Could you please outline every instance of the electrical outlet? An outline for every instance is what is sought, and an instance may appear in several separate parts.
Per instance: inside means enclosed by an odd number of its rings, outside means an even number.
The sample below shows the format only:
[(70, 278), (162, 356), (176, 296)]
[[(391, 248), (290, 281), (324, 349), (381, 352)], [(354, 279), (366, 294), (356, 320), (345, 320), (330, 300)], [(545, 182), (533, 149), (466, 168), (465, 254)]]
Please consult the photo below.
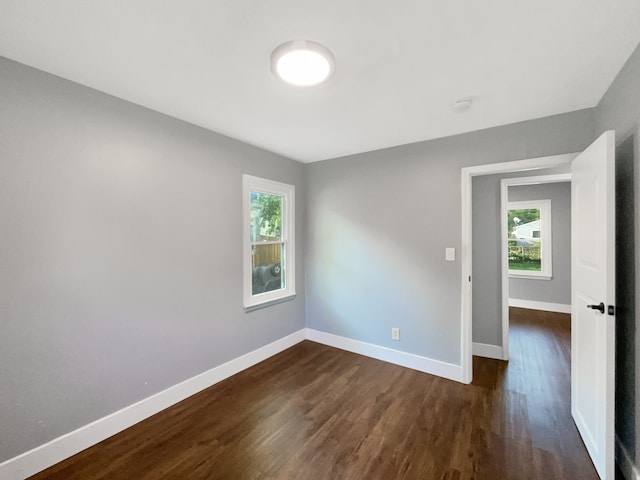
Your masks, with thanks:
[(398, 341), (400, 340), (400, 329), (398, 328), (392, 328), (392, 339)]

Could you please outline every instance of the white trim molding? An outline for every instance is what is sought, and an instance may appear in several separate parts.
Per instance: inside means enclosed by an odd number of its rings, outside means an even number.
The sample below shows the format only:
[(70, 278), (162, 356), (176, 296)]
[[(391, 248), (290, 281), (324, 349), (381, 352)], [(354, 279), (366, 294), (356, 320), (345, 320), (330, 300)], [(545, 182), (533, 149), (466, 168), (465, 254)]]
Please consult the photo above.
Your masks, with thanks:
[(460, 366), (405, 352), (336, 335), (329, 333), (307, 328), (306, 338), (312, 341), (383, 361), (460, 382), (462, 382), (462, 371)]
[(616, 452), (615, 455), (616, 461), (626, 480), (640, 480), (640, 472), (633, 462), (630, 455), (618, 436), (616, 434), (615, 441)]
[(24, 479), (41, 471), (85, 449), (90, 447), (171, 406), (296, 344), (306, 339), (423, 372), (460, 382), (462, 382), (462, 370), (460, 366), (392, 349), (306, 328), (298, 331), (180, 383), (57, 438), (0, 464), (0, 478), (10, 480)]
[(546, 302), (533, 301), (529, 300), (509, 298), (508, 301), (508, 307), (515, 307), (529, 309), (546, 311), (571, 314), (571, 304), (562, 304)]
[[(472, 321), (472, 194), (472, 180), (474, 176), (536, 170), (570, 165), (578, 153), (571, 153), (553, 156), (504, 162), (461, 168), (461, 177), (461, 295), (461, 357), (462, 381), (467, 384), (472, 381), (473, 362)], [(508, 357), (508, 343), (504, 342), (505, 333), (503, 331), (503, 356)], [(506, 309), (506, 297), (503, 297), (503, 309)]]
[[(295, 186), (245, 174), (242, 176), (243, 206), (243, 304), (246, 312), (270, 306), (277, 303), (295, 298)], [(284, 282), (280, 288), (259, 293), (253, 294), (253, 277), (254, 273), (253, 264), (253, 249), (270, 245), (280, 245), (281, 258), (279, 275)], [(259, 240), (259, 232), (252, 232), (252, 219), (253, 193), (271, 195), (281, 198), (280, 211), (281, 230), (276, 241)], [(272, 272), (277, 273), (273, 270), (278, 263), (271, 265)], [(276, 277), (272, 279), (277, 282)]]
[(24, 479), (53, 465), (183, 400), (298, 343), (305, 340), (305, 330), (301, 329), (289, 335), (177, 384), (167, 389), (106, 416), (4, 462), (0, 464), (0, 478), (10, 480)]
[[(503, 179), (501, 181), (501, 214), (502, 218), (501, 222), (501, 236), (503, 240), (507, 238), (507, 220), (508, 188), (512, 186), (535, 185), (548, 183), (571, 182), (571, 173), (564, 174), (555, 174)], [(502, 294), (501, 298), (502, 302), (502, 333), (503, 359), (508, 360), (509, 356), (509, 313), (508, 309), (510, 300), (509, 298), (509, 279), (516, 276), (508, 275), (508, 250), (506, 241), (501, 242), (501, 272)], [(539, 280), (544, 280), (544, 277), (536, 277)], [(532, 308), (535, 309), (545, 310), (545, 308)], [(534, 280), (535, 277), (527, 277)]]
[[(0, 478), (10, 480), (24, 479), (41, 471), (121, 431), (213, 385), (295, 345), (305, 339), (383, 361), (455, 381), (465, 383), (461, 366), (316, 330), (305, 328), (198, 375), (57, 438), (0, 464)], [(490, 358), (501, 359), (502, 347), (478, 343), (473, 343), (473, 354)]]
[(475, 342), (473, 342), (473, 355), (491, 359), (504, 360), (503, 353), (503, 348), (500, 346), (493, 345)]

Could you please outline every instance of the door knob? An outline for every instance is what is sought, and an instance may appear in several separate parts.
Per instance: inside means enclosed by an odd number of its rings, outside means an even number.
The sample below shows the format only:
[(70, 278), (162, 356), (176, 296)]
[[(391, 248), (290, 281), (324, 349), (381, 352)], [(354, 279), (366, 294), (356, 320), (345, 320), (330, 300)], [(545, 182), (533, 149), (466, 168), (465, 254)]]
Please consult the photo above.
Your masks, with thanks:
[(605, 310), (605, 306), (602, 302), (598, 305), (587, 305), (587, 308), (590, 308), (594, 310), (599, 310), (601, 314), (604, 314)]

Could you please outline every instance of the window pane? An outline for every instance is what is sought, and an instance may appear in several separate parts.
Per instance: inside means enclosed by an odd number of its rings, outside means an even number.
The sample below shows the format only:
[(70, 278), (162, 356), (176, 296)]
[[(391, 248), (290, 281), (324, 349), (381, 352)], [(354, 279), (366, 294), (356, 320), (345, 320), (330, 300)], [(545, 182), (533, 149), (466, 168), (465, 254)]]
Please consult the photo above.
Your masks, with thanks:
[(244, 232), (243, 239), (243, 304), (246, 311), (269, 306), (280, 300), (294, 298), (295, 294), (295, 186), (249, 175), (242, 175)]
[(540, 232), (541, 226), (540, 213), (540, 209), (520, 209), (518, 210), (508, 210), (508, 230), (509, 234), (508, 243), (509, 270), (513, 270), (536, 271), (540, 272), (542, 268), (541, 255), (541, 243)]
[(250, 211), (251, 219), (250, 242), (267, 241), (281, 241), (282, 211), (282, 196), (251, 191), (251, 198)]
[(255, 295), (266, 292), (281, 289), (285, 287), (284, 276), (282, 269), (284, 253), (284, 244), (271, 244), (267, 245), (256, 245), (252, 246), (252, 294)]

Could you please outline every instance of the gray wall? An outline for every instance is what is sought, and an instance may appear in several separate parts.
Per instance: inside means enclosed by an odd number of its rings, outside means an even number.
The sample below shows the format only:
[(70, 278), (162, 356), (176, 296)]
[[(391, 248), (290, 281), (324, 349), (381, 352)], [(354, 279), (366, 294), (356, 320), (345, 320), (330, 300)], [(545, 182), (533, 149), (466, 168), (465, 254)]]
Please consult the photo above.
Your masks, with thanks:
[[(501, 206), (501, 188), (500, 181), (505, 178), (509, 178), (566, 173), (570, 171), (570, 167), (559, 167), (554, 169), (542, 169), (525, 172), (476, 176), (472, 180), (472, 253), (473, 261), (472, 268), (474, 280), (472, 295), (472, 342), (502, 346), (502, 299), (501, 232), (500, 214)], [(535, 280), (531, 282), (552, 282), (540, 280)], [(568, 303), (570, 303), (570, 293)]]
[[(461, 232), (460, 171), (461, 167), (581, 151), (593, 140), (593, 110), (586, 110), (472, 133), (310, 164), (306, 170), (308, 177), (307, 286), (306, 319), (307, 327), (460, 365), (460, 330), (461, 266), (459, 261)], [(456, 247), (457, 261), (448, 262), (444, 259), (445, 247)], [(401, 342), (390, 339), (390, 327), (401, 327)], [(474, 286), (485, 279), (475, 277)]]
[[(584, 149), (603, 129), (616, 128), (620, 144), (619, 171), (638, 173), (640, 102), (640, 53), (636, 51), (595, 112), (587, 110), (303, 166), (297, 163), (12, 62), (0, 59), (0, 269), (0, 462), (303, 327), (305, 315), (308, 327), (457, 364), (460, 360), (460, 167), (572, 152)], [(250, 173), (297, 185), (297, 300), (247, 314), (242, 311), (241, 265), (241, 173)], [(639, 300), (635, 289), (625, 314), (617, 318), (627, 336), (618, 344), (617, 431), (636, 459), (640, 453), (636, 444), (637, 332), (634, 309)], [(456, 247), (457, 262), (444, 261), (444, 247)], [(402, 342), (390, 341), (391, 326), (402, 328)], [(621, 278), (637, 280), (638, 270), (627, 267)], [(638, 220), (633, 227), (638, 250)], [(635, 194), (635, 217), (640, 212)], [(309, 204), (305, 213), (305, 189)]]
[[(304, 165), (4, 59), (0, 59), (0, 328), (0, 462), (304, 327), (304, 262), (305, 190)], [(241, 175), (247, 173), (293, 184), (297, 187), (297, 299), (245, 315), (242, 305), (241, 252), (242, 236)]]
[(543, 280), (532, 278), (523, 279), (513, 277), (509, 279), (509, 297), (516, 299), (571, 305), (571, 183), (553, 183), (537, 185), (508, 187), (509, 201), (517, 201), (547, 199), (551, 199), (552, 237), (552, 280)]
[(616, 433), (637, 467), (640, 463), (640, 420), (637, 415), (640, 405), (640, 379), (637, 373), (640, 361), (637, 351), (640, 344), (637, 312), (640, 306), (640, 293), (636, 287), (640, 281), (640, 272), (636, 252), (640, 251), (640, 199), (637, 192), (640, 180), (640, 48), (638, 46), (601, 101), (596, 111), (596, 135), (610, 129), (615, 129), (617, 142), (616, 151), (616, 247), (617, 251), (616, 272), (616, 376)]

